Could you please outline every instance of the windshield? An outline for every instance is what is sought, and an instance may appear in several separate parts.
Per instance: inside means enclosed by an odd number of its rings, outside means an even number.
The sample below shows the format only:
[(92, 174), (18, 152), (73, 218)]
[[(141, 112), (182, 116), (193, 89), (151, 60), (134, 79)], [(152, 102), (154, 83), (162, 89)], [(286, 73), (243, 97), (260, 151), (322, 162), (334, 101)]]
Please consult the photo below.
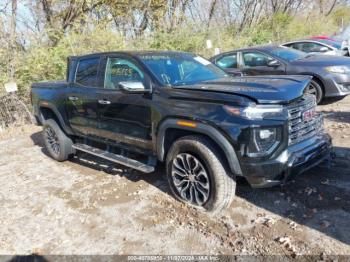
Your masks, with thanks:
[(280, 58), (289, 62), (300, 59), (304, 58), (308, 55), (307, 54), (301, 51), (289, 48), (281, 47), (280, 47), (270, 50), (270, 53)]
[(224, 71), (214, 65), (205, 59), (199, 56), (195, 56), (185, 53), (167, 53), (165, 54), (147, 54), (139, 55), (139, 57), (143, 62), (152, 72), (161, 83), (165, 85), (172, 86), (195, 84), (200, 82), (222, 78), (227, 76)]

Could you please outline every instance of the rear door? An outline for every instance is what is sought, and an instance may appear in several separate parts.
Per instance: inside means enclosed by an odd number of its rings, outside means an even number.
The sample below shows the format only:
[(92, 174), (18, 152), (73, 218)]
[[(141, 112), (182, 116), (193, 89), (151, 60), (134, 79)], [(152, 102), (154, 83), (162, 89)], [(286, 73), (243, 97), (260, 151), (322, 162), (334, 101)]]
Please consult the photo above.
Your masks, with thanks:
[(137, 61), (127, 55), (122, 54), (106, 57), (104, 59), (104, 83), (103, 88), (99, 90), (98, 95), (99, 127), (100, 131), (99, 136), (117, 144), (124, 144), (143, 151), (147, 151), (152, 150), (151, 129), (151, 100), (152, 96), (151, 92), (147, 93), (128, 93), (120, 89), (119, 82), (142, 82), (147, 89), (151, 88), (149, 78)]
[(257, 51), (243, 51), (242, 54), (242, 58), (243, 66), (242, 71), (244, 75), (278, 75), (285, 74), (285, 67), (284, 63), (264, 53)]
[(75, 134), (85, 136), (96, 136), (98, 132), (97, 97), (97, 91), (99, 87), (100, 59), (99, 55), (94, 57), (82, 58), (77, 61), (76, 68), (73, 78), (71, 81), (67, 90), (66, 101), (66, 107), (67, 117), (70, 125)]

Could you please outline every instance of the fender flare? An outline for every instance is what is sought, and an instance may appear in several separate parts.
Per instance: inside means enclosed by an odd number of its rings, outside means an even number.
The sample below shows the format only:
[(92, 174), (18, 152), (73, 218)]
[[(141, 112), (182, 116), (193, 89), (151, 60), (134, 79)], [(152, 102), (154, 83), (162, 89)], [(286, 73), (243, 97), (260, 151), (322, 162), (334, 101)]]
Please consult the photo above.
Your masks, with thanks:
[(211, 138), (223, 151), (227, 160), (230, 169), (233, 174), (238, 175), (242, 175), (242, 171), (235, 151), (233, 147), (220, 131), (210, 125), (198, 122), (195, 122), (196, 126), (195, 128), (191, 127), (183, 126), (178, 126), (177, 121), (184, 119), (168, 119), (163, 121), (160, 125), (158, 129), (157, 140), (156, 144), (157, 154), (159, 161), (164, 161), (165, 155), (164, 143), (166, 130), (170, 128), (185, 130), (205, 135)]
[(72, 130), (66, 125), (64, 121), (62, 116), (59, 111), (55, 105), (49, 102), (45, 101), (41, 101), (39, 104), (39, 117), (42, 124), (46, 121), (45, 120), (42, 114), (41, 109), (43, 108), (50, 109), (54, 114), (58, 120), (59, 121), (58, 125), (59, 124), (67, 134), (73, 134)]

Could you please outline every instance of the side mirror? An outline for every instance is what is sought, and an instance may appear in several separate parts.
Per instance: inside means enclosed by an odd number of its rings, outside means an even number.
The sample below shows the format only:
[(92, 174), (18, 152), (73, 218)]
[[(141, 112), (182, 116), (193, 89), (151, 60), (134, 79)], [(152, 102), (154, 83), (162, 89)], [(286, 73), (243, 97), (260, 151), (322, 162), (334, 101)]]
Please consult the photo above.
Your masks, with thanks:
[(268, 61), (267, 65), (270, 67), (277, 67), (281, 65), (281, 63), (277, 60), (273, 59), (275, 60), (272, 60)]
[(119, 82), (119, 88), (123, 91), (130, 93), (145, 93), (149, 91), (145, 88), (145, 87), (142, 82)]

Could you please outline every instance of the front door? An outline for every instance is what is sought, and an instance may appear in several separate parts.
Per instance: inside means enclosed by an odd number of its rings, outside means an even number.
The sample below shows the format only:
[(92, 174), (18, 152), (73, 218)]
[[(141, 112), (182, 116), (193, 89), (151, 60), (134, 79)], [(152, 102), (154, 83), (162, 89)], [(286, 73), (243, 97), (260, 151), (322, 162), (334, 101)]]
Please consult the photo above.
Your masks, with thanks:
[(235, 52), (231, 53), (229, 53), (224, 55), (220, 57), (215, 60), (215, 64), (221, 68), (228, 74), (232, 76), (241, 76), (243, 75), (239, 67), (239, 56), (238, 58), (239, 53)]
[(149, 79), (137, 62), (127, 56), (120, 55), (120, 56), (107, 57), (104, 62), (105, 66), (104, 75), (104, 86), (99, 91), (97, 95), (98, 100), (99, 122), (100, 136), (105, 139), (118, 144), (124, 144), (135, 147), (139, 149), (148, 151), (152, 149), (151, 130), (151, 106), (150, 106), (152, 95), (151, 93), (129, 93), (120, 89), (119, 82), (142, 82), (146, 88), (150, 88), (150, 84)]
[[(283, 63), (263, 53), (255, 51), (246, 51), (242, 53), (243, 67), (242, 71), (244, 75), (278, 75), (285, 74), (285, 67)], [(271, 62), (275, 62), (276, 64), (271, 63)]]
[(77, 68), (74, 80), (70, 84), (66, 91), (66, 107), (67, 117), (70, 125), (75, 134), (83, 136), (96, 136), (98, 133), (98, 128), (97, 101), (96, 97), (98, 86), (100, 58), (98, 57), (94, 57), (90, 58), (83, 58), (77, 62)]

